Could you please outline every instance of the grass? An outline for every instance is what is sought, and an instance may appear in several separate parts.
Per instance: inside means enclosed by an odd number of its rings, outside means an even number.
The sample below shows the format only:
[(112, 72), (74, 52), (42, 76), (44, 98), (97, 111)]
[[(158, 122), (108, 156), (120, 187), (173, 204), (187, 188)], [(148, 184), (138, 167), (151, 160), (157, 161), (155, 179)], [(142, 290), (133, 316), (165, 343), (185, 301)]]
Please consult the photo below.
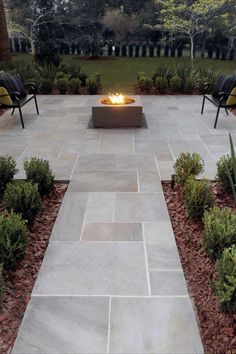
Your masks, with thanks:
[[(151, 76), (159, 65), (167, 65), (174, 66), (178, 64), (190, 65), (190, 57), (174, 58), (155, 57), (151, 58), (150, 57), (142, 58), (104, 57), (100, 60), (91, 60), (85, 59), (76, 55), (63, 55), (62, 59), (64, 63), (77, 63), (81, 65), (83, 71), (89, 74), (97, 72), (101, 73), (102, 81), (102, 89), (104, 94), (111, 92), (121, 92), (128, 94), (132, 94), (134, 91), (134, 86), (137, 81), (137, 76), (138, 72), (143, 71), (148, 75)], [(194, 68), (197, 68), (201, 66), (210, 66), (217, 70), (218, 70), (225, 74), (232, 74), (236, 69), (236, 63), (233, 61), (226, 61), (211, 59), (196, 58), (194, 61)], [(18, 59), (22, 57), (25, 61), (26, 57), (30, 59), (29, 55), (18, 54), (14, 56)]]

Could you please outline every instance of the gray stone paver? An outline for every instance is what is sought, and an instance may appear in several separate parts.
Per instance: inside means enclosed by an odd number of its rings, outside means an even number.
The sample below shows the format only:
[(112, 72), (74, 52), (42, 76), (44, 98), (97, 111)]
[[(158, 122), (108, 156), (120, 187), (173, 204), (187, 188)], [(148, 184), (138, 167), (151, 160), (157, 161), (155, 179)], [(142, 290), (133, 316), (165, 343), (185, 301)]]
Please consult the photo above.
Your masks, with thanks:
[(148, 129), (86, 129), (91, 113), (91, 104), (100, 96), (39, 96), (40, 116), (36, 115), (34, 105), (30, 104), (23, 108), (26, 129), (22, 131), (17, 113), (12, 118), (9, 111), (0, 118), (0, 153), (12, 155), (17, 161), (19, 171), (18, 178), (24, 177), (23, 164), (25, 158), (36, 156), (48, 159), (57, 179), (71, 181), (56, 221), (48, 249), (44, 260), (14, 348), (13, 354), (86, 354), (122, 354), (199, 354), (203, 352), (197, 324), (187, 288), (164, 198), (160, 180), (170, 179), (174, 161), (182, 151), (192, 151), (201, 153), (205, 159), (205, 171), (203, 176), (214, 179), (217, 159), (224, 153), (229, 151), (228, 136), (230, 130), (236, 143), (236, 119), (232, 114), (228, 118), (223, 111), (220, 115), (218, 129), (214, 130), (215, 108), (207, 103), (204, 116), (200, 115), (201, 96), (142, 96)]

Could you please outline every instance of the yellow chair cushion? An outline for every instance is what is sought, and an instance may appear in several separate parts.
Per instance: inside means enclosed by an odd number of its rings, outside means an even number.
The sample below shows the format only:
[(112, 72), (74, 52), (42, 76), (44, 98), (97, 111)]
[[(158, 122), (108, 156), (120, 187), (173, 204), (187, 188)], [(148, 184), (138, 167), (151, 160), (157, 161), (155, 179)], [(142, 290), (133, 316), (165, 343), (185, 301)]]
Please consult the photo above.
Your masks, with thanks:
[[(13, 103), (12, 100), (10, 96), (8, 94), (8, 92), (4, 87), (0, 87), (0, 99), (0, 104), (5, 105), (9, 105), (10, 107)], [(9, 96), (6, 96), (2, 97), (1, 96), (1, 95), (8, 95)]]
[(235, 95), (235, 96), (230, 96), (230, 94), (227, 100), (226, 105), (236, 105), (236, 92), (236, 87), (232, 89), (231, 94)]

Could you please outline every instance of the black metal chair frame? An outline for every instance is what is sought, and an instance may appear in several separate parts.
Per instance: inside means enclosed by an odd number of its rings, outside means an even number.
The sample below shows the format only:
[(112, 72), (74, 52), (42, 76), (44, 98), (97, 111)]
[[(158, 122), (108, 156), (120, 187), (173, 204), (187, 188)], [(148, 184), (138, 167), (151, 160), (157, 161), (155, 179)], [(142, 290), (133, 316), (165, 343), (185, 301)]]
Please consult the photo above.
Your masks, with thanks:
[[(25, 128), (24, 123), (23, 117), (22, 110), (21, 108), (27, 104), (29, 102), (34, 99), (35, 103), (36, 111), (38, 115), (39, 113), (38, 105), (36, 95), (37, 94), (33, 93), (30, 97), (26, 96), (25, 98), (21, 98), (21, 94), (18, 92), (11, 92), (9, 93), (4, 95), (0, 95), (0, 97), (4, 97), (9, 96), (12, 98), (13, 102), (13, 104), (12, 105), (8, 105), (0, 104), (0, 108), (7, 109), (12, 109), (12, 111), (11, 115), (13, 115), (15, 111), (15, 109), (19, 109), (20, 118), (23, 130)], [(24, 85), (26, 89), (30, 89), (34, 92), (36, 91), (36, 85), (33, 83), (28, 83)]]
[(231, 96), (236, 97), (236, 95), (226, 92), (222, 92), (218, 93), (218, 98), (213, 97), (208, 95), (207, 93), (209, 89), (214, 87), (217, 85), (210, 83), (206, 83), (203, 85), (204, 89), (203, 99), (201, 113), (202, 115), (204, 111), (205, 101), (206, 99), (210, 101), (212, 103), (217, 107), (217, 111), (214, 125), (214, 129), (216, 129), (218, 120), (219, 114), (221, 108), (225, 109), (225, 110), (228, 116), (229, 115), (228, 110), (228, 109), (232, 109), (236, 108), (236, 104), (231, 105), (227, 105), (226, 102), (228, 97)]

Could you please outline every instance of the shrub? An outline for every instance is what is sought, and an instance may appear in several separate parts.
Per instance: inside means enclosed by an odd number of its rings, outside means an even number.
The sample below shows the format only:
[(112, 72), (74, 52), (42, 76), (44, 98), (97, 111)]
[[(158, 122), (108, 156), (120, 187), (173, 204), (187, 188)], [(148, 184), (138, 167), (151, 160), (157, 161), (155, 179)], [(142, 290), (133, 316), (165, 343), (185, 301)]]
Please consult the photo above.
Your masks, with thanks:
[(151, 91), (152, 89), (152, 81), (151, 79), (147, 77), (145, 73), (141, 73), (138, 75), (138, 79), (139, 87), (142, 92), (146, 92), (146, 93)]
[(193, 93), (193, 92), (196, 88), (196, 80), (192, 77), (190, 77), (186, 79), (184, 86), (184, 92), (187, 93)]
[(115, 55), (118, 56), (120, 55), (120, 47), (121, 46), (117, 45), (115, 47)]
[(133, 57), (133, 49), (134, 49), (133, 45), (129, 45), (128, 49), (129, 47), (129, 57)]
[(81, 82), (81, 86), (84, 87), (86, 86), (86, 81), (88, 77), (88, 75), (87, 74), (82, 72), (82, 73), (79, 74), (79, 78)]
[(33, 184), (30, 182), (20, 181), (16, 181), (8, 184), (5, 191), (4, 196), (4, 202), (7, 210), (9, 211), (13, 210), (16, 214), (17, 213), (21, 214), (22, 218), (28, 222), (32, 223), (39, 212), (42, 208), (42, 204), (37, 184)]
[(175, 176), (175, 181), (181, 185), (183, 187), (188, 177), (192, 176), (196, 176), (204, 171), (204, 163), (200, 155), (196, 153), (191, 154), (189, 153), (181, 153), (179, 157), (176, 161), (174, 166)]
[(43, 94), (50, 94), (52, 92), (54, 85), (53, 81), (52, 81), (49, 79), (42, 79), (40, 82), (40, 93)]
[(227, 174), (230, 182), (231, 187), (231, 191), (233, 195), (235, 203), (236, 201), (236, 156), (234, 148), (233, 141), (231, 134), (229, 133), (230, 146), (231, 152), (231, 158), (233, 169), (233, 174), (231, 174), (231, 172), (227, 166), (226, 167)]
[(149, 47), (149, 53), (150, 57), (154, 57), (154, 47), (155, 46), (151, 45)]
[(17, 167), (16, 169), (16, 164), (15, 160), (11, 157), (5, 156), (0, 156), (0, 193), (1, 195), (4, 191), (6, 187), (7, 183), (9, 183), (14, 177), (14, 176), (18, 171)]
[(175, 91), (176, 92), (180, 92), (182, 87), (182, 81), (180, 77), (178, 76), (173, 76), (170, 80), (169, 85), (171, 90)]
[(64, 73), (66, 72), (60, 71), (58, 72), (57, 73), (55, 77), (56, 80), (63, 79), (68, 79), (68, 74)]
[(72, 63), (74, 64), (70, 64), (67, 68), (67, 74), (69, 75), (69, 79), (78, 79), (81, 71), (81, 66), (78, 64)]
[(80, 89), (81, 83), (80, 79), (71, 79), (69, 82), (69, 86), (72, 93), (77, 94), (81, 93), (80, 92)]
[(157, 89), (159, 93), (165, 93), (167, 91), (168, 87), (168, 83), (167, 79), (163, 77), (158, 76), (155, 78), (154, 85), (156, 89)]
[(153, 75), (153, 82), (155, 82), (156, 78), (159, 77), (164, 78), (169, 82), (170, 79), (175, 75), (172, 68), (171, 68), (167, 66), (159, 66), (156, 70)]
[(3, 267), (1, 263), (0, 265), (0, 306), (1, 304), (3, 299), (4, 291), (3, 276)]
[(161, 44), (158, 44), (157, 47), (157, 57), (160, 57), (161, 55), (161, 48), (162, 48)]
[(227, 155), (222, 157), (221, 157), (217, 163), (217, 180), (222, 189), (226, 191), (227, 192), (231, 192), (231, 185), (229, 177), (227, 171), (227, 167), (229, 171), (231, 176), (235, 175), (234, 174), (233, 169), (233, 165), (231, 156)]
[(139, 57), (140, 46), (138, 45), (136, 45), (135, 48), (135, 57)]
[(225, 249), (221, 257), (216, 264), (216, 268), (217, 274), (215, 286), (216, 295), (217, 295), (220, 302), (225, 309), (235, 311), (236, 309), (236, 246), (232, 246), (234, 247)]
[(38, 66), (38, 72), (42, 80), (48, 80), (52, 82), (54, 81), (57, 73), (57, 67), (51, 64), (43, 64)]
[(46, 160), (35, 158), (31, 158), (31, 160), (27, 161), (28, 160), (24, 161), (24, 167), (26, 174), (27, 180), (38, 185), (38, 190), (41, 195), (45, 195), (49, 194), (52, 190), (54, 186), (54, 176), (51, 169), (50, 170), (49, 162)]
[(198, 85), (201, 89), (203, 85), (205, 82), (215, 83), (220, 74), (220, 72), (213, 69), (212, 67), (208, 66), (201, 66), (201, 67), (197, 69), (196, 73), (198, 78), (197, 79)]
[(125, 44), (123, 45), (122, 46), (122, 56), (125, 57), (127, 56), (127, 48)]
[(113, 52), (112, 44), (109, 44), (108, 47), (108, 56), (112, 56)]
[(88, 91), (89, 94), (98, 94), (99, 90), (99, 84), (97, 78), (95, 76), (91, 76), (87, 79), (86, 84)]
[(147, 47), (148, 46), (144, 45), (142, 47), (142, 57), (146, 57), (147, 53)]
[(65, 94), (68, 88), (69, 84), (68, 79), (66, 78), (63, 78), (56, 80), (56, 88), (59, 90), (60, 94)]
[(211, 210), (205, 213), (204, 218), (204, 231), (205, 231), (204, 235), (203, 244), (208, 254), (211, 258), (215, 259), (219, 258), (225, 248), (232, 246), (232, 244), (236, 244), (236, 214), (231, 209), (227, 208), (220, 209), (216, 207)]
[(28, 232), (26, 227), (25, 222), (21, 217), (22, 216), (12, 213), (10, 213), (8, 217), (3, 217), (5, 216), (0, 215), (0, 262), (4, 268), (9, 268), (14, 266), (16, 262), (24, 257), (25, 253)]
[(187, 212), (190, 218), (195, 219), (201, 219), (206, 211), (213, 207), (214, 203), (214, 195), (210, 188), (209, 181), (205, 180), (206, 179), (201, 180), (197, 180), (192, 176), (187, 179), (184, 187), (185, 195), (185, 203)]

